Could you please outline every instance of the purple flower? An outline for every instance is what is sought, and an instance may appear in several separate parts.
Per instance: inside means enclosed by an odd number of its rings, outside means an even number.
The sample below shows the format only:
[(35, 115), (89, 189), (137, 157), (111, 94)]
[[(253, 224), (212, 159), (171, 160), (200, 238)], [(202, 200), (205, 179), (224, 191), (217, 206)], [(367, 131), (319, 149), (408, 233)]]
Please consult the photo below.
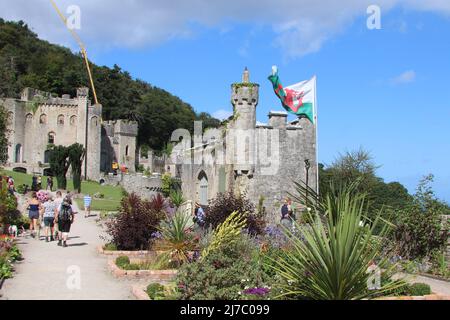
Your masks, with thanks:
[(250, 288), (243, 291), (244, 294), (251, 295), (265, 296), (266, 295), (270, 292), (270, 289), (266, 288), (260, 288), (256, 287), (258, 288)]
[(151, 234), (151, 238), (156, 239), (161, 239), (162, 237), (162, 236), (161, 232), (160, 232), (156, 231), (158, 232), (154, 232)]

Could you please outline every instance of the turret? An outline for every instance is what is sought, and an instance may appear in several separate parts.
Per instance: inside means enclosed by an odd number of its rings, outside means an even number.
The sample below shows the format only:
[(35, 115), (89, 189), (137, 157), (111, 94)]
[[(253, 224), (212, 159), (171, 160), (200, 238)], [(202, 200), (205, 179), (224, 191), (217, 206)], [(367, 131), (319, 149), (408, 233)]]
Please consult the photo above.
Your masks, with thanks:
[(254, 129), (256, 124), (256, 108), (258, 104), (259, 100), (259, 85), (254, 83), (250, 83), (250, 75), (248, 69), (246, 68), (243, 74), (241, 83), (236, 83), (232, 85), (232, 96), (231, 101), (233, 105), (234, 125), (234, 129)]

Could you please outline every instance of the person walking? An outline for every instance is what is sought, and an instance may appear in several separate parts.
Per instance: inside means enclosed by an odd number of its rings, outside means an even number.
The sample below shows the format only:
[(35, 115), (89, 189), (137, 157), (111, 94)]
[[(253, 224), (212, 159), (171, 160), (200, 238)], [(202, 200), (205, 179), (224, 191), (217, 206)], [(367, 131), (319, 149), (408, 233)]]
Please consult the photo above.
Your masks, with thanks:
[(52, 193), (53, 189), (52, 191), (53, 187), (53, 178), (50, 176), (48, 176), (47, 179), (47, 190), (50, 190)]
[(84, 197), (84, 217), (87, 218), (90, 216), (91, 210), (92, 199), (90, 195), (88, 194), (87, 193)]
[(63, 198), (61, 191), (58, 190), (56, 193), (56, 196), (54, 201), (55, 205), (55, 221), (54, 234), (54, 238), (57, 240), (59, 240), (59, 230), (57, 222), (56, 224), (58, 213), (59, 215), (59, 209), (64, 199)]
[(37, 178), (37, 191), (41, 190), (42, 188), (42, 177), (39, 175)]
[(293, 203), (291, 201), (288, 197), (287, 199), (286, 197), (285, 202), (281, 208), (281, 219), (280, 223), (286, 228), (290, 229), (292, 227), (293, 223), (293, 213), (291, 204)]
[(31, 184), (32, 191), (36, 192), (37, 190), (38, 192), (37, 187), (37, 178), (35, 174), (33, 174), (32, 179), (32, 186)]
[(71, 226), (73, 224), (75, 216), (75, 212), (73, 207), (71, 198), (68, 196), (66, 196), (63, 201), (58, 211), (57, 219), (59, 235), (58, 246), (67, 247), (67, 241)]
[(33, 238), (36, 236), (36, 232), (38, 227), (37, 225), (39, 217), (40, 217), (40, 213), (42, 206), (39, 200), (38, 200), (36, 192), (33, 191), (32, 196), (31, 194), (31, 199), (28, 200), (26, 205), (29, 212), (30, 226), (30, 234)]
[(205, 224), (205, 220), (206, 216), (204, 211), (200, 204), (197, 201), (195, 204), (194, 216), (193, 221), (201, 228), (203, 228)]
[(47, 201), (43, 203), (42, 208), (42, 213), (45, 230), (45, 236), (46, 242), (53, 241), (54, 222), (56, 213), (56, 205), (51, 195), (49, 195)]

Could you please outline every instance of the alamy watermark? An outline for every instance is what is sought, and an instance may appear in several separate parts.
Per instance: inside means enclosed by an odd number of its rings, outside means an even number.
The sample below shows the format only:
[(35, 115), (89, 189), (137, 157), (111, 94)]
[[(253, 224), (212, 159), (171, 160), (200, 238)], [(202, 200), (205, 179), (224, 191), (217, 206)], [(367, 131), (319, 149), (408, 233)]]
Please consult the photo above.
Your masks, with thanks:
[(381, 28), (381, 10), (380, 6), (376, 5), (369, 5), (367, 9), (367, 13), (369, 16), (367, 19), (367, 28), (370, 30), (380, 30)]
[(72, 291), (77, 290), (81, 290), (81, 269), (80, 267), (76, 265), (72, 265), (67, 268), (66, 272), (68, 275), (66, 282), (66, 287), (70, 290)]

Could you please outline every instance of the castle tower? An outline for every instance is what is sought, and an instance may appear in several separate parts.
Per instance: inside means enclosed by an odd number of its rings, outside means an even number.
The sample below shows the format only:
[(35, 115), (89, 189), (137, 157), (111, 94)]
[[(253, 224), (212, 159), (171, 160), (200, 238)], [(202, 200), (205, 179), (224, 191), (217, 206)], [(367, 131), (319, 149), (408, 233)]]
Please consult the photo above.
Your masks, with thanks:
[(250, 183), (250, 179), (252, 179), (255, 172), (256, 152), (255, 134), (256, 120), (256, 110), (259, 100), (259, 85), (250, 82), (250, 72), (246, 67), (242, 76), (242, 82), (233, 84), (232, 87), (231, 101), (233, 105), (233, 119), (230, 125), (231, 130), (227, 132), (227, 149), (231, 148), (232, 152), (227, 152), (227, 163), (232, 163), (235, 179), (235, 194), (241, 194), (249, 191)]

